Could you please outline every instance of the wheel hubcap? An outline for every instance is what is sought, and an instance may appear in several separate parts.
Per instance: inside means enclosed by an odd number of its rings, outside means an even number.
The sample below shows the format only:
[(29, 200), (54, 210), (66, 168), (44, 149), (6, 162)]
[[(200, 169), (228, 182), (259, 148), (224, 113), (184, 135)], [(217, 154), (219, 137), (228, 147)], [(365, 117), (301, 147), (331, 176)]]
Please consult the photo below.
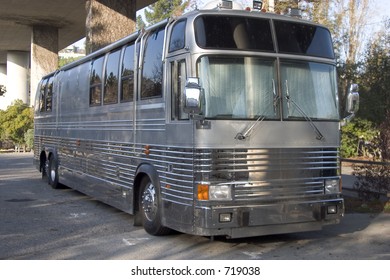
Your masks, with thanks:
[(52, 182), (54, 182), (56, 177), (56, 173), (54, 169), (53, 168), (50, 172), (50, 174)]
[(157, 211), (158, 206), (157, 203), (157, 199), (156, 190), (153, 184), (149, 183), (145, 188), (143, 193), (142, 196), (142, 208), (145, 216), (147, 220), (152, 221), (155, 219)]

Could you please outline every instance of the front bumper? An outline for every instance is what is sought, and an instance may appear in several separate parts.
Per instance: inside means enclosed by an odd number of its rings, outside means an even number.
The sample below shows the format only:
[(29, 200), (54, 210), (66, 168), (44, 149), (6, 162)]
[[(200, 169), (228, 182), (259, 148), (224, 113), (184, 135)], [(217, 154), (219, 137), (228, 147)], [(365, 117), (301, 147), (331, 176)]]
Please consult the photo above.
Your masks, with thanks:
[[(233, 238), (297, 232), (306, 231), (319, 230), (325, 225), (339, 223), (344, 213), (344, 200), (340, 198), (320, 201), (290, 202), (273, 204), (231, 206), (223, 206), (201, 207), (195, 209), (195, 234), (210, 236), (224, 235)], [(225, 220), (230, 215), (230, 221)]]

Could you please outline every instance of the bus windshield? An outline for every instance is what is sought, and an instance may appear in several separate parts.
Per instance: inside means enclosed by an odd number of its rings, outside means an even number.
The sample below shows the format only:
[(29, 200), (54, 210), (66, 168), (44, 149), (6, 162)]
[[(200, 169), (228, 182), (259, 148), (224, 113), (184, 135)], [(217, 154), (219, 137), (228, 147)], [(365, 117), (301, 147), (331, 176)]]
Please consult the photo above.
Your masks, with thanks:
[(278, 111), (274, 108), (275, 88), (275, 59), (270, 59), (247, 57), (209, 56), (202, 56), (198, 62), (198, 72), (202, 88), (203, 86), (206, 101), (204, 113), (206, 118), (216, 118), (255, 119), (261, 116), (268, 118), (278, 118)]
[(306, 116), (312, 119), (331, 119), (338, 120), (339, 114), (337, 95), (336, 70), (335, 66), (327, 64), (310, 62), (294, 61), (283, 61), (281, 64), (281, 78), (283, 97), (283, 118), (288, 119), (305, 118)]
[[(198, 61), (197, 67), (201, 85), (204, 91), (205, 103), (203, 114), (205, 118), (230, 119), (256, 119), (260, 117), (267, 119), (280, 119), (279, 113), (278, 82), (276, 78), (276, 61), (270, 58), (248, 57), (212, 56), (202, 56)], [(283, 100), (283, 119), (290, 119), (338, 120), (339, 114), (337, 95), (336, 72), (335, 66), (321, 63), (285, 60), (280, 62), (280, 69), (281, 77), (280, 81)]]

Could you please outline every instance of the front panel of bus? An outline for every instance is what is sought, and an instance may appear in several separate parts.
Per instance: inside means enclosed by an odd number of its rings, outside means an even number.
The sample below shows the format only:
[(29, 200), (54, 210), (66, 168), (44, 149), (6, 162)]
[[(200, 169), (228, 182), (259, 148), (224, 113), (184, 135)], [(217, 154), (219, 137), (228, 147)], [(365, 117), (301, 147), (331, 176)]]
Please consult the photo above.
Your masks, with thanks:
[[(167, 202), (165, 208), (168, 225), (179, 228), (191, 225), (193, 233), (209, 235), (225, 235), (234, 237), (319, 229), (325, 224), (338, 222), (343, 213), (343, 200), (341, 196), (339, 165), (339, 109), (333, 49), (329, 31), (323, 27), (285, 17), (241, 11), (205, 11), (173, 25), (172, 30), (186, 29), (185, 44), (168, 55), (172, 77), (180, 77), (172, 87), (171, 103), (173, 107), (171, 132), (176, 145), (184, 138), (193, 140), (193, 150), (181, 151), (182, 158), (187, 158), (188, 165), (193, 161), (193, 170), (181, 168), (184, 173), (177, 178), (181, 184), (168, 182), (162, 187), (163, 197)], [(201, 92), (200, 105), (201, 110), (195, 114), (183, 114), (185, 81), (183, 76), (196, 78)], [(176, 212), (181, 212), (174, 218), (181, 217), (177, 225), (170, 217)], [(185, 215), (193, 206), (194, 218), (189, 222), (190, 215)], [(193, 128), (187, 132), (184, 128), (189, 122)], [(175, 208), (171, 204), (179, 200), (181, 206)]]

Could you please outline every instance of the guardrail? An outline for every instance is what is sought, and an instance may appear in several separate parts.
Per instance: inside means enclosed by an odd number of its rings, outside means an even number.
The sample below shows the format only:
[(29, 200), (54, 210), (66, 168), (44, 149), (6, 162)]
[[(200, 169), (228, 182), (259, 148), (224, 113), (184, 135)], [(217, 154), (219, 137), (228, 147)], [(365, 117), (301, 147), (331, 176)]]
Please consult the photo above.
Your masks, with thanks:
[[(373, 193), (378, 198), (380, 198), (380, 196), (386, 196), (387, 200), (390, 200), (390, 193), (389, 188), (386, 188), (381, 190), (377, 190), (370, 188), (372, 187), (367, 187), (367, 184), (363, 184), (359, 189), (359, 186), (356, 190), (361, 192), (361, 194), (365, 195), (369, 195), (369, 193)], [(390, 166), (390, 162), (373, 161), (367, 160), (360, 160), (352, 159), (340, 158), (341, 162), (347, 162), (356, 164), (367, 165), (375, 165), (386, 166)]]
[(362, 164), (372, 164), (386, 166), (390, 166), (390, 162), (381, 162), (377, 161), (361, 160), (349, 159), (341, 158), (342, 163), (343, 162), (346, 162)]

